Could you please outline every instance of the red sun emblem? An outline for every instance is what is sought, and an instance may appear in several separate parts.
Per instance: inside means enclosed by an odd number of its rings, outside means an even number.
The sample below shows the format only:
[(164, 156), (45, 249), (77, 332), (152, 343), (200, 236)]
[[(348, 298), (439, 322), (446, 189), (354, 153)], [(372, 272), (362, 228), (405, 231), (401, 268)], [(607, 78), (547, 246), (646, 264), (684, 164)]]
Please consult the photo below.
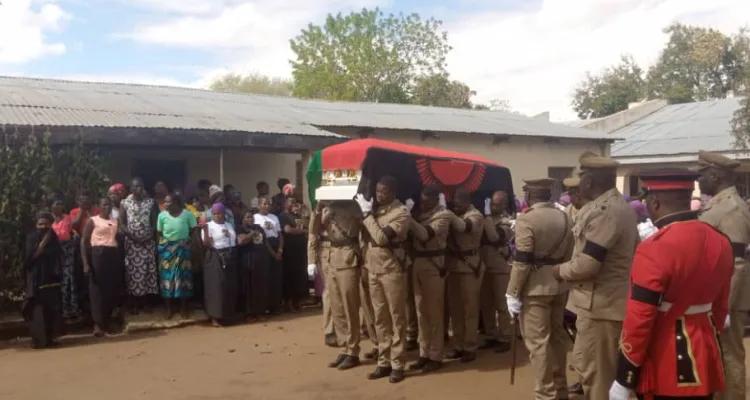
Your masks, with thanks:
[(457, 189), (461, 187), (473, 193), (479, 188), (483, 180), (486, 168), (484, 165), (471, 162), (452, 160), (440, 160), (416, 159), (416, 165), (423, 185), (440, 183), (445, 187), (446, 197), (449, 201)]

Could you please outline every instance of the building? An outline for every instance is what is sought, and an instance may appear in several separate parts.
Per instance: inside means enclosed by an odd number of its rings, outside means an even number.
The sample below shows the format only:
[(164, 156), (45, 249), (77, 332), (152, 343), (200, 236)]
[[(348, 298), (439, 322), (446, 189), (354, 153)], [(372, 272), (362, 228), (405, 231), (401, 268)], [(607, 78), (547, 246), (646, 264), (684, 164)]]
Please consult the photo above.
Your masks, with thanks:
[[(731, 132), (731, 122), (734, 113), (740, 106), (741, 97), (692, 103), (668, 105), (663, 99), (631, 105), (629, 109), (610, 116), (593, 120), (575, 121), (567, 124), (609, 134), (618, 139), (612, 146), (611, 155), (621, 163), (621, 167), (618, 171), (618, 188), (625, 194), (634, 194), (640, 191), (640, 183), (636, 175), (637, 171), (644, 169), (671, 167), (697, 168), (698, 151), (703, 150), (717, 152), (734, 159), (749, 162), (739, 168), (740, 174), (738, 188), (742, 196), (746, 197), (750, 196), (750, 152), (736, 148)], [(699, 194), (696, 183), (695, 195)]]
[(224, 93), (195, 89), (111, 83), (76, 82), (40, 79), (0, 77), (0, 125), (24, 131), (45, 129), (51, 131), (53, 143), (67, 143), (82, 132), (87, 143), (98, 146), (112, 156), (110, 180), (124, 182), (134, 175), (143, 177), (149, 184), (160, 178), (176, 186), (204, 178), (219, 183), (234, 183), (246, 198), (255, 194), (255, 182), (265, 179), (273, 188), (276, 178), (285, 177), (301, 185), (311, 152), (351, 138), (372, 137), (477, 154), (499, 162), (512, 169), (515, 189), (520, 191), (523, 179), (550, 175), (560, 180), (570, 175), (581, 153), (588, 150), (608, 155), (612, 136), (509, 113), (404, 105), (315, 101), (281, 97)]

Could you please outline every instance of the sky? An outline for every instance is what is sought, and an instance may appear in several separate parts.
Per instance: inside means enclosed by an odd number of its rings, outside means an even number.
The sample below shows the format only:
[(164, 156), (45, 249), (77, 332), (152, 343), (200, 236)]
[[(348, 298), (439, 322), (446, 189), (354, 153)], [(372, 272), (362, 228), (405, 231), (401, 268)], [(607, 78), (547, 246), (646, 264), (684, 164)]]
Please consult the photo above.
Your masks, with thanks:
[(0, 75), (205, 87), (215, 78), (226, 72), (254, 72), (281, 77), (291, 76), (289, 40), (309, 23), (320, 23), (328, 13), (346, 12), (378, 6), (386, 12), (417, 12), (424, 18), (432, 16), (443, 21), (452, 49), (447, 66), (453, 78), (464, 82), (477, 92), (474, 102), (487, 103), (493, 99), (508, 100), (513, 109), (528, 115), (549, 111), (554, 122), (576, 119), (570, 105), (573, 90), (589, 70), (595, 73), (619, 61), (620, 54), (629, 53), (644, 67), (653, 64), (666, 39), (661, 29), (673, 22), (710, 26), (731, 34), (750, 24), (750, 0), (274, 0), (0, 0)]

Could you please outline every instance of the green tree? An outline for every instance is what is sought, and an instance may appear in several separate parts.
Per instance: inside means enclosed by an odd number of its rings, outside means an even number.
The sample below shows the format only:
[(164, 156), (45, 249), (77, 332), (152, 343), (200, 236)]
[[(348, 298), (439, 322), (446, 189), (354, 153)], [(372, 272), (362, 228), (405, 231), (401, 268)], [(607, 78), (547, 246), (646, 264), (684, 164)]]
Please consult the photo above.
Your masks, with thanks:
[(518, 112), (513, 110), (508, 100), (493, 99), (487, 104), (476, 104), (473, 108), (477, 110), (482, 110), (495, 111), (506, 112), (510, 113), (519, 114)]
[(674, 23), (663, 30), (669, 37), (668, 43), (661, 52), (657, 62), (648, 71), (648, 92), (650, 98), (661, 98), (673, 103), (680, 103), (725, 98), (730, 91), (736, 91), (742, 88), (743, 78), (750, 63), (750, 51), (747, 33), (744, 29), (729, 37), (716, 29)]
[(246, 75), (242, 75), (234, 73), (229, 73), (214, 80), (210, 85), (211, 90), (226, 92), (272, 95), (283, 96), (291, 96), (293, 89), (293, 83), (291, 79), (287, 79), (275, 77), (271, 77), (257, 73), (253, 73)]
[(417, 77), (414, 86), (412, 96), (412, 103), (421, 105), (456, 108), (473, 108), (471, 98), (477, 94), (465, 84), (459, 81), (451, 80), (447, 73), (436, 74)]
[(622, 55), (619, 64), (615, 65), (604, 70), (601, 74), (597, 75), (587, 72), (586, 77), (575, 89), (572, 104), (573, 109), (581, 119), (600, 118), (628, 109), (628, 104), (642, 100), (645, 96), (645, 89), (644, 72), (636, 63), (630, 55)]
[(418, 14), (385, 16), (378, 8), (371, 10), (365, 9), (345, 15), (328, 15), (323, 26), (311, 24), (289, 43), (297, 58), (291, 61), (294, 83), (293, 93), (296, 97), (335, 100), (373, 102), (407, 103), (411, 101), (412, 92), (417, 84), (417, 77), (439, 75), (445, 73), (446, 57), (451, 48), (447, 42), (447, 33), (441, 30), (442, 22), (433, 18), (422, 20)]

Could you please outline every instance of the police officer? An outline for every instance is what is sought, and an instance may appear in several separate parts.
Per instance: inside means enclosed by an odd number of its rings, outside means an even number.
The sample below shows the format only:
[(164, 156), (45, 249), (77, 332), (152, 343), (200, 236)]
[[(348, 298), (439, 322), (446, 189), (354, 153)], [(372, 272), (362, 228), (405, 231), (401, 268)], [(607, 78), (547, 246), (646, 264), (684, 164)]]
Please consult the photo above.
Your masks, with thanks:
[(730, 240), (733, 247), (735, 266), (731, 282), (729, 302), (729, 314), (721, 336), (721, 341), (724, 359), (724, 370), (726, 377), (726, 392), (719, 398), (727, 400), (738, 400), (745, 399), (746, 382), (745, 351), (743, 341), (745, 322), (750, 305), (750, 267), (744, 257), (744, 250), (750, 242), (750, 211), (736, 190), (734, 172), (741, 164), (720, 154), (702, 151), (699, 154), (700, 176), (698, 181), (701, 192), (713, 197), (705, 204), (700, 214), (700, 220), (709, 223), (726, 235)]
[(503, 191), (498, 191), (493, 194), (491, 199), (485, 199), (485, 206), (484, 232), (481, 241), (480, 254), (486, 269), (481, 288), (481, 313), (486, 333), (489, 337), (479, 349), (489, 349), (493, 348), (498, 352), (507, 352), (510, 348), (509, 339), (512, 334), (509, 314), (506, 305), (505, 295), (508, 283), (510, 271), (508, 260), (510, 256), (509, 240), (513, 234), (511, 227), (511, 217), (508, 213), (508, 194)]
[(566, 207), (565, 211), (571, 218), (575, 222), (578, 211), (582, 208), (583, 204), (579, 191), (580, 179), (575, 177), (571, 177), (563, 180), (563, 187), (567, 190), (570, 197), (570, 204)]
[[(321, 228), (322, 222), (322, 211), (324, 208), (324, 202), (319, 200), (310, 220), (308, 246), (308, 275), (312, 278), (319, 274), (325, 283), (325, 276), (323, 266), (320, 260), (320, 244), (325, 234), (324, 230)], [(332, 347), (339, 347), (339, 341), (334, 328), (328, 288), (324, 286), (322, 297), (322, 312), (324, 332), (324, 341), (327, 346)]]
[(587, 157), (580, 160), (581, 171), (579, 191), (583, 201), (587, 202), (581, 209), (574, 227), (575, 247), (573, 258), (568, 262), (552, 268), (557, 278), (572, 284), (567, 307), (577, 314), (577, 333), (576, 340), (581, 348), (580, 360), (574, 363), (581, 378), (585, 399), (607, 399), (611, 382), (615, 379), (619, 341), (629, 287), (629, 273), (636, 246), (639, 240), (636, 215), (616, 187), (616, 170), (619, 163), (607, 157)]
[(443, 316), (444, 304), (444, 292), (446, 271), (444, 263), (445, 259), (445, 250), (451, 222), (454, 215), (439, 203), (440, 189), (437, 185), (428, 185), (422, 190), (419, 212), (411, 224), (411, 231), (413, 235), (413, 282), (418, 323), (419, 349), (419, 360), (410, 366), (410, 370), (420, 370), (425, 373), (437, 370), (441, 367), (444, 353), (444, 320)]
[(360, 350), (360, 295), (359, 290), (361, 269), (360, 264), (359, 236), (361, 225), (361, 213), (356, 203), (352, 201), (334, 201), (322, 211), (321, 224), (326, 233), (320, 244), (320, 258), (326, 271), (325, 278), (325, 285), (328, 292), (331, 305), (331, 312), (335, 330), (346, 342), (343, 351), (334, 361), (330, 363), (329, 367), (344, 370), (350, 369), (360, 364), (359, 354)]
[(449, 274), (447, 278), (450, 317), (453, 331), (452, 344), (454, 349), (445, 356), (449, 359), (460, 359), (464, 364), (475, 360), (478, 347), (478, 329), (480, 290), (484, 270), (479, 252), (480, 243), (484, 228), (483, 215), (472, 205), (469, 192), (462, 188), (456, 191), (454, 198), (453, 210), (455, 214), (451, 224), (451, 234), (448, 241), (448, 251), (446, 255), (446, 266)]
[(509, 312), (519, 318), (523, 338), (530, 355), (531, 364), (535, 371), (535, 400), (553, 400), (568, 398), (565, 370), (568, 343), (563, 325), (567, 286), (554, 278), (552, 266), (568, 261), (572, 255), (574, 240), (571, 228), (572, 222), (568, 215), (555, 207), (551, 200), (551, 189), (555, 182), (552, 178), (525, 180), (526, 199), (530, 207), (516, 220), (515, 231), (516, 252), (506, 296)]
[(376, 186), (376, 195), (377, 209), (373, 209), (373, 200), (367, 200), (360, 194), (355, 198), (364, 216), (363, 224), (367, 234), (365, 264), (368, 274), (370, 292), (375, 318), (375, 326), (378, 342), (378, 367), (368, 375), (368, 379), (377, 379), (388, 377), (391, 383), (401, 382), (404, 378), (404, 344), (406, 332), (405, 302), (406, 292), (406, 280), (404, 243), (409, 231), (411, 218), (407, 209), (396, 197), (397, 183), (395, 178), (387, 176), (380, 179)]

